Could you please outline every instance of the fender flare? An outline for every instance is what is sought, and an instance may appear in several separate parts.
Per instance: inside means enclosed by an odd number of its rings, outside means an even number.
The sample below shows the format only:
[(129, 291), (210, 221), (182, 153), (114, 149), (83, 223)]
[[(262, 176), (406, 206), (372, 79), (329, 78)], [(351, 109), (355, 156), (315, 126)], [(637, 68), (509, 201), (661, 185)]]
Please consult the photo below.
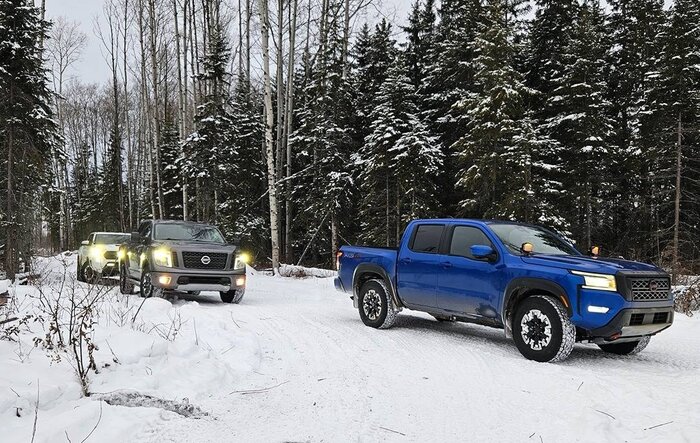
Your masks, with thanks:
[(507, 337), (511, 335), (511, 327), (509, 317), (509, 306), (513, 297), (519, 298), (521, 292), (528, 292), (540, 290), (553, 295), (563, 303), (569, 317), (573, 315), (572, 305), (569, 296), (564, 288), (559, 284), (547, 279), (528, 277), (518, 277), (509, 282), (504, 292), (504, 298), (501, 310), (501, 317)]
[(394, 305), (398, 308), (404, 307), (404, 305), (399, 298), (396, 289), (393, 284), (391, 279), (385, 269), (377, 264), (369, 263), (360, 263), (355, 269), (353, 273), (352, 286), (353, 301), (356, 306), (359, 302), (359, 294), (361, 278), (360, 277), (364, 274), (376, 274), (380, 276), (391, 293), (389, 294), (392, 298)]

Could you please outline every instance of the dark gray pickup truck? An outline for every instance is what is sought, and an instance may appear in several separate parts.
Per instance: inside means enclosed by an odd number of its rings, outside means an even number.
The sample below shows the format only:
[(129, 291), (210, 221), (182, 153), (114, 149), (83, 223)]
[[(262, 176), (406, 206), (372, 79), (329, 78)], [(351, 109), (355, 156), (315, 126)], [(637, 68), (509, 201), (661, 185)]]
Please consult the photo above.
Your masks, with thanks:
[(221, 300), (226, 303), (239, 303), (245, 294), (246, 276), (246, 264), (250, 258), (236, 245), (228, 244), (221, 233), (215, 226), (193, 222), (158, 220), (149, 220), (141, 223), (137, 232), (133, 232), (128, 243), (122, 245), (118, 252), (120, 276), (120, 289), (123, 294), (133, 294), (138, 283), (141, 297), (163, 296), (167, 293), (179, 292), (197, 295), (202, 291), (215, 291), (220, 293)]

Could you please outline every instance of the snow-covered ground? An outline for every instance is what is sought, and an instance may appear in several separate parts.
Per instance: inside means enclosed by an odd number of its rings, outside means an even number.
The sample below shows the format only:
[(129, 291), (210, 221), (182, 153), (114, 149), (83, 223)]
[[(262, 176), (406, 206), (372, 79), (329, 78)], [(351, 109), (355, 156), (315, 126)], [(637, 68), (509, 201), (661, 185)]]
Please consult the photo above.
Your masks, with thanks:
[[(0, 442), (30, 442), (35, 429), (35, 441), (111, 441), (271, 442), (304, 441), (496, 441), (549, 442), (572, 441), (698, 441), (700, 434), (700, 318), (678, 315), (672, 328), (656, 337), (642, 354), (632, 357), (609, 356), (590, 345), (578, 345), (569, 360), (555, 365), (526, 361), (501, 331), (472, 325), (439, 323), (422, 313), (404, 312), (393, 329), (380, 331), (364, 327), (347, 296), (334, 292), (331, 278), (288, 279), (263, 276), (249, 270), (249, 289), (241, 305), (223, 305), (215, 293), (175, 300), (149, 299), (118, 295), (117, 288), (107, 289), (95, 331), (97, 374), (90, 373), (89, 397), (83, 397), (69, 358), (51, 362), (57, 354), (33, 345), (33, 338), (46, 335), (41, 322), (28, 322), (17, 342), (0, 341)], [(44, 279), (43, 292), (62, 283), (63, 259), (69, 274), (62, 293), (75, 286), (77, 291), (88, 291), (89, 286), (74, 282), (74, 257), (43, 261), (45, 275), (51, 269), (53, 277)], [(28, 286), (9, 289), (23, 313), (35, 312), (39, 289)]]

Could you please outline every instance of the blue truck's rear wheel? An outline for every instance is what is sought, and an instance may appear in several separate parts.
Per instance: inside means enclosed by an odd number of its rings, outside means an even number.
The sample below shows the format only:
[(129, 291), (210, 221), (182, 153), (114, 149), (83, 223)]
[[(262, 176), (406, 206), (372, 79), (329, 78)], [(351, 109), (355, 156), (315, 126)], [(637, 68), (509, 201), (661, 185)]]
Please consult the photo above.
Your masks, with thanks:
[(605, 352), (619, 355), (633, 355), (638, 353), (645, 349), (648, 344), (650, 340), (650, 336), (644, 336), (640, 340), (627, 342), (617, 343), (601, 344), (597, 345)]
[(385, 329), (391, 327), (395, 321), (397, 313), (387, 287), (382, 280), (374, 279), (364, 283), (361, 288), (358, 297), (360, 317), (365, 325), (375, 328)]
[(547, 296), (536, 295), (527, 298), (521, 302), (516, 310), (512, 325), (515, 344), (522, 355), (531, 360), (542, 362), (554, 362), (566, 359), (573, 349), (576, 337), (576, 331), (574, 326), (570, 321), (565, 309), (558, 300)]

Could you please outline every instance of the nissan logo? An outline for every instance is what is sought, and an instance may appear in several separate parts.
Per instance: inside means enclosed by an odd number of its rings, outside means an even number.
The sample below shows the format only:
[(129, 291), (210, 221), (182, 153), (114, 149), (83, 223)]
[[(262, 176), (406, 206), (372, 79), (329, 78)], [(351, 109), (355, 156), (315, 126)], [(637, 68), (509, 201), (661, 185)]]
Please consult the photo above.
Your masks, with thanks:
[(209, 265), (211, 261), (211, 258), (209, 256), (205, 255), (201, 257), (201, 263), (205, 265)]
[(651, 291), (655, 291), (658, 290), (659, 283), (657, 281), (651, 280), (649, 284), (649, 288)]

